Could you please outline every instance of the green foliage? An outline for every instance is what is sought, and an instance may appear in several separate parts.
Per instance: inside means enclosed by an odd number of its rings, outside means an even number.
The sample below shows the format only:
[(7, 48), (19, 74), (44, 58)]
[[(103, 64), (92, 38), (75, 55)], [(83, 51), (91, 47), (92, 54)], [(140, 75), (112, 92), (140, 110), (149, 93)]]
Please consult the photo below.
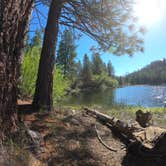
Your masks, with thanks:
[(32, 97), (34, 93), (35, 89), (35, 87), (37, 75), (39, 61), (41, 49), (38, 47), (34, 47), (30, 49), (25, 53), (23, 60), (21, 70), (21, 83), (20, 85), (21, 93), (23, 96), (27, 96)]
[(118, 81), (117, 80), (112, 78), (113, 77), (109, 77), (106, 73), (102, 73), (101, 75), (94, 75), (93, 78), (93, 83), (96, 88), (105, 88), (110, 87), (114, 88), (118, 86)]
[(108, 76), (106, 76), (104, 80), (104, 83), (106, 87), (113, 87), (114, 88), (119, 86), (117, 85), (119, 85), (117, 80)]
[(77, 76), (79, 77), (81, 75), (82, 67), (81, 61), (79, 60), (76, 64)]
[(57, 65), (61, 66), (62, 70), (63, 69), (65, 77), (66, 76), (70, 76), (71, 79), (72, 77), (75, 73), (75, 63), (74, 59), (76, 56), (76, 46), (75, 46), (73, 33), (69, 30), (65, 30), (63, 33), (62, 38), (59, 45), (59, 49), (58, 49), (56, 61)]
[(41, 46), (42, 42), (41, 31), (37, 29), (36, 29), (35, 33), (32, 39), (30, 44), (31, 48), (33, 47), (40, 46)]
[[(90, 0), (79, 0), (77, 1), (66, 1), (63, 6), (63, 11), (61, 16), (62, 18), (62, 26), (66, 25), (67, 27), (71, 27), (76, 29), (91, 37), (93, 39), (98, 43), (100, 48), (106, 51), (110, 50), (113, 54), (118, 55), (126, 55), (124, 54), (132, 55), (138, 51), (143, 51), (143, 39), (144, 29), (138, 26), (136, 19), (133, 15), (133, 10), (134, 0), (126, 0), (122, 1), (116, 0), (98, 0), (94, 1)], [(50, 1), (46, 1), (44, 4), (50, 5)], [(65, 13), (65, 15), (62, 14)]]
[(104, 64), (99, 54), (97, 53), (95, 54), (93, 54), (92, 59), (92, 70), (94, 75), (99, 75), (103, 72), (104, 72), (105, 69)]
[(55, 68), (54, 72), (53, 85), (53, 99), (54, 103), (55, 103), (61, 99), (66, 93), (66, 89), (70, 86), (70, 81), (66, 78), (64, 77), (63, 72), (60, 68), (56, 67)]
[(107, 70), (108, 74), (110, 77), (114, 76), (114, 69), (111, 63), (111, 61), (109, 61), (107, 65)]
[[(92, 56), (92, 61), (90, 61), (88, 55), (86, 54), (84, 55), (83, 64), (83, 66), (80, 61), (76, 62), (75, 61), (76, 55), (75, 51), (76, 47), (74, 43), (73, 33), (69, 30), (65, 30), (63, 33), (62, 38), (60, 42), (56, 60), (57, 65), (62, 68), (65, 78), (69, 78), (71, 81), (71, 85), (69, 91), (72, 93), (79, 92), (79, 89), (85, 89), (89, 88), (93, 89), (109, 87), (116, 87), (118, 86), (118, 82), (114, 79), (112, 78), (113, 76), (114, 71), (111, 63), (110, 61), (107, 65), (103, 62), (99, 53), (94, 53)], [(55, 77), (54, 80), (56, 79)]]
[[(93, 62), (91, 62), (86, 54), (85, 53), (84, 58), (83, 65), (81, 75), (81, 80), (82, 82), (80, 87), (84, 89), (90, 88), (93, 89), (103, 88), (110, 87), (117, 87), (118, 85), (118, 81), (112, 77), (114, 75), (111, 73), (111, 77), (109, 74), (109, 70), (108, 72), (106, 65), (105, 64), (100, 57), (100, 55), (98, 54), (93, 54), (92, 61)], [(111, 66), (111, 70), (110, 72), (114, 71), (113, 70), (113, 68), (111, 62), (107, 63)]]
[(26, 53), (30, 48), (30, 42), (29, 44), (30, 36), (28, 32), (25, 37), (25, 48), (24, 49)]
[(81, 77), (84, 85), (89, 85), (90, 81), (91, 83), (92, 77), (92, 72), (91, 63), (89, 59), (87, 54), (84, 55), (83, 66), (81, 74)]
[[(27, 51), (24, 56), (21, 70), (22, 74), (21, 83), (20, 85), (21, 93), (22, 96), (31, 97), (33, 97), (33, 93), (34, 94), (38, 68), (40, 55), (41, 49), (38, 47), (33, 47)], [(65, 78), (61, 69), (57, 67), (55, 67), (54, 74), (53, 91), (53, 95), (54, 103), (59, 100), (64, 96), (66, 91), (65, 91), (69, 86), (70, 82)]]

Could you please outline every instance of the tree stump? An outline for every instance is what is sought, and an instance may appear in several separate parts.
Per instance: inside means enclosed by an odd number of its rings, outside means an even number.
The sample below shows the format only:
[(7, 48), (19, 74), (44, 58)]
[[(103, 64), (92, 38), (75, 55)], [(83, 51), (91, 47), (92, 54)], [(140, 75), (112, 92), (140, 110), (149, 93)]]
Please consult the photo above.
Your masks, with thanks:
[(152, 120), (153, 114), (150, 112), (145, 112), (145, 114), (142, 110), (138, 110), (136, 113), (136, 120), (140, 125), (140, 126), (145, 128), (146, 127), (150, 126), (152, 124)]

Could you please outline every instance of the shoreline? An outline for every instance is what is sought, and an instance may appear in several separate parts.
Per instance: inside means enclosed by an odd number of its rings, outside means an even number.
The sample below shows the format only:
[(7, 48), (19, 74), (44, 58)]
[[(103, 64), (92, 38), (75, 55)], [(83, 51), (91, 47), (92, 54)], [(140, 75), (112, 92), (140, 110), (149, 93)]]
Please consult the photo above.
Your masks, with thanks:
[(135, 106), (119, 105), (115, 105), (111, 107), (113, 108), (108, 108), (97, 105), (87, 106), (83, 105), (75, 106), (71, 105), (61, 106), (63, 105), (55, 107), (55, 108), (59, 110), (70, 110), (72, 111), (83, 110), (84, 107), (88, 107), (92, 109), (95, 109), (104, 113), (108, 115), (113, 116), (120, 119), (124, 119), (126, 121), (135, 121), (135, 112), (139, 110), (142, 110), (144, 112), (151, 112), (153, 113), (153, 117), (154, 125), (166, 128), (166, 108), (160, 107), (149, 107), (147, 108), (139, 106)]

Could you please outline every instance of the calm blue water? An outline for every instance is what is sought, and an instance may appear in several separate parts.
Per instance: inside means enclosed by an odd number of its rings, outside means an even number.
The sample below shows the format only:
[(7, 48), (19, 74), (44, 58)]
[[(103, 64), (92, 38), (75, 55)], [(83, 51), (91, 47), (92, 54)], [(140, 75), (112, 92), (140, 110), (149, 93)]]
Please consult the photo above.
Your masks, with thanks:
[(141, 85), (139, 86), (128, 86), (120, 88), (117, 88), (115, 91), (114, 101), (117, 103), (123, 103), (129, 105), (138, 105), (146, 107), (164, 107), (166, 104), (166, 86), (155, 86)]
[(154, 86), (144, 85), (140, 85), (138, 86), (127, 86), (115, 89), (108, 89), (100, 91), (99, 90), (94, 92), (85, 92), (75, 96), (66, 97), (66, 98), (63, 102), (63, 103), (73, 105), (88, 105), (86, 106), (94, 105), (98, 105), (103, 106), (110, 107), (114, 104), (118, 104), (133, 105), (138, 106), (136, 105), (147, 107), (162, 107), (166, 106), (166, 86)]

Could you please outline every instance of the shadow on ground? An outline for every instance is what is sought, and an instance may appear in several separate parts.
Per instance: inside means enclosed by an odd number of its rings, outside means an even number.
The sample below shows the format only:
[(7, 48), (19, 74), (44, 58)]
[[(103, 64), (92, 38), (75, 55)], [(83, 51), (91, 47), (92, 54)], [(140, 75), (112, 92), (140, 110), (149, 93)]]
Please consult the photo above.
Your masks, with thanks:
[(122, 166), (165, 166), (166, 164), (166, 156), (162, 157), (158, 158), (160, 157), (149, 157), (145, 156), (147, 157), (144, 156), (144, 157), (140, 155), (139, 154), (135, 149), (135, 147), (130, 147), (127, 151), (127, 152), (122, 161)]
[[(55, 166), (59, 165), (70, 166), (121, 166), (119, 165), (126, 166), (166, 166), (166, 158), (159, 158), (161, 159), (153, 158), (149, 159), (140, 157), (133, 147), (127, 150), (123, 147), (128, 145), (129, 143), (125, 138), (114, 130), (100, 124), (95, 119), (90, 117), (84, 116), (79, 112), (74, 115), (70, 114), (66, 116), (64, 113), (54, 113), (50, 115), (44, 115), (38, 114), (34, 116), (36, 117), (31, 116), (32, 121), (28, 124), (32, 129), (39, 132), (43, 136), (44, 142), (45, 152), (40, 156), (41, 160), (49, 166)], [(94, 124), (96, 124), (99, 131), (100, 136), (102, 137), (103, 141), (112, 147), (117, 149), (117, 152), (113, 152), (105, 148), (99, 141), (97, 137), (96, 132), (94, 128)]]
[(93, 125), (90, 123), (85, 123), (81, 121), (82, 120), (77, 117), (73, 118), (74, 117), (70, 117), (63, 119), (63, 124), (60, 126), (55, 128), (52, 137), (54, 139), (48, 138), (47, 139), (46, 143), (50, 143), (52, 144), (55, 140), (56, 143), (53, 148), (53, 154), (48, 163), (49, 166), (64, 165), (78, 165), (83, 166), (88, 165), (86, 166), (94, 165), (99, 166), (100, 164), (100, 158), (97, 154), (93, 153), (92, 149), (90, 147), (90, 140), (93, 140), (96, 136), (96, 134), (94, 130), (92, 130)]

